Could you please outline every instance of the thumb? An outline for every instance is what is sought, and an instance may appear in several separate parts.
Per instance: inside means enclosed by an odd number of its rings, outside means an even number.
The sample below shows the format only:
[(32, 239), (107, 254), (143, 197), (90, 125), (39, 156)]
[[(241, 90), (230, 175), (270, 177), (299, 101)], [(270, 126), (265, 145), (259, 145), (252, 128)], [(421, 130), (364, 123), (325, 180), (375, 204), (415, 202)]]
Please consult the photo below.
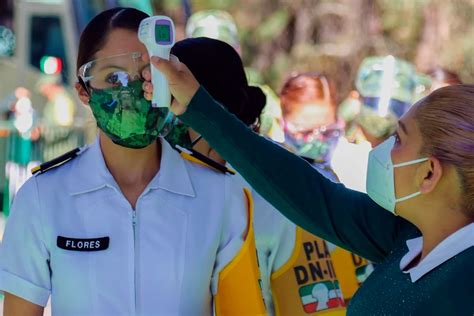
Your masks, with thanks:
[(188, 104), (199, 88), (199, 84), (191, 72), (186, 66), (186, 65), (180, 62), (177, 57), (170, 55), (170, 60), (167, 60), (153, 56), (151, 60), (152, 65), (158, 69), (166, 78), (168, 82), (171, 94), (173, 95), (176, 100), (171, 107), (171, 109), (175, 114), (179, 115), (185, 112)]
[(154, 66), (162, 73), (167, 77), (168, 81), (172, 81), (172, 79), (176, 78), (178, 75), (180, 71), (179, 62), (175, 56), (171, 55), (170, 56), (170, 60), (168, 60), (154, 56), (151, 57), (151, 62), (153, 66)]

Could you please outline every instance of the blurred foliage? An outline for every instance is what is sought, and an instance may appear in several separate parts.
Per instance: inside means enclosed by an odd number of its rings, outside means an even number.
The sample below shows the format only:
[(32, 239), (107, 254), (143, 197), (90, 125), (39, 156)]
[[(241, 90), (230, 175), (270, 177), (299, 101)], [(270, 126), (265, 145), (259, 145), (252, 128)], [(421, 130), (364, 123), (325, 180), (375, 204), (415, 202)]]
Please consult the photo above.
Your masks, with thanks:
[[(244, 64), (257, 70), (268, 84), (278, 91), (286, 78), (294, 71), (317, 71), (325, 73), (334, 80), (338, 88), (338, 99), (342, 100), (353, 87), (353, 82), (360, 63), (365, 56), (391, 54), (414, 63), (420, 72), (425, 72), (436, 66), (441, 66), (459, 73), (464, 82), (474, 83), (474, 0), (278, 0), (191, 0), (190, 4), (193, 12), (205, 9), (221, 9), (230, 12), (237, 22), (241, 39)], [(177, 24), (185, 24), (186, 17), (181, 6), (187, 1), (173, 0), (155, 0), (154, 4), (157, 11), (167, 13), (177, 18)]]

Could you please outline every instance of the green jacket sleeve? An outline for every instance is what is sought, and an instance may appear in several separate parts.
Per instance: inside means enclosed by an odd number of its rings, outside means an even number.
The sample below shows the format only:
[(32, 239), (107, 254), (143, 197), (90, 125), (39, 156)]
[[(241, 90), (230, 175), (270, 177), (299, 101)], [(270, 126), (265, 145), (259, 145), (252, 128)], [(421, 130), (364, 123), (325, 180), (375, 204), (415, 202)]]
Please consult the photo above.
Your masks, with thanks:
[(179, 118), (203, 136), (209, 144), (243, 176), (254, 189), (290, 220), (308, 231), (344, 248), (375, 262), (380, 262), (391, 250), (402, 225), (407, 222), (382, 209), (365, 194), (350, 190), (339, 184), (329, 181), (304, 160), (266, 139), (256, 134), (221, 106), (201, 87), (191, 101), (186, 112)]

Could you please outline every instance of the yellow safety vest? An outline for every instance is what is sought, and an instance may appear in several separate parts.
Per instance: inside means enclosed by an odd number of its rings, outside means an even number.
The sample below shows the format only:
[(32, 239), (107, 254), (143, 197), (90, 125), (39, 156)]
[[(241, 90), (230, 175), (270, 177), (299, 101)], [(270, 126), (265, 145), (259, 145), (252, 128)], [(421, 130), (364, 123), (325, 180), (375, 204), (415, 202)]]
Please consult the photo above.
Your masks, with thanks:
[(236, 315), (234, 316), (251, 315), (267, 315), (265, 304), (261, 290), (260, 283), (260, 271), (258, 265), (257, 253), (253, 225), (253, 200), (249, 190), (243, 189), (248, 202), (248, 211), (249, 215), (248, 232), (243, 246), (238, 254), (219, 274), (218, 291), (214, 298), (216, 315), (221, 316)]
[[(218, 282), (218, 290), (214, 298), (215, 315), (220, 316), (267, 315), (266, 308), (261, 289), (260, 280), (261, 280), (258, 262), (253, 225), (253, 199), (251, 193), (248, 189), (244, 189), (242, 193), (247, 202), (248, 219), (246, 236), (244, 238), (244, 242), (239, 252), (233, 260), (219, 273)], [(224, 173), (235, 174), (235, 172), (222, 166), (210, 165), (191, 154), (182, 152), (181, 155), (184, 159), (213, 169)]]
[(365, 259), (341, 248), (338, 247), (330, 253), (333, 260), (333, 264), (340, 283), (340, 285), (346, 301), (351, 299), (361, 284), (365, 280), (372, 270), (371, 263)]
[(271, 276), (271, 284), (274, 302), (275, 314), (279, 316), (338, 315), (345, 315), (346, 311), (343, 295), (340, 286), (334, 267), (330, 252), (324, 240), (309, 233), (298, 227), (297, 226), (295, 245), (293, 252), (288, 262)]

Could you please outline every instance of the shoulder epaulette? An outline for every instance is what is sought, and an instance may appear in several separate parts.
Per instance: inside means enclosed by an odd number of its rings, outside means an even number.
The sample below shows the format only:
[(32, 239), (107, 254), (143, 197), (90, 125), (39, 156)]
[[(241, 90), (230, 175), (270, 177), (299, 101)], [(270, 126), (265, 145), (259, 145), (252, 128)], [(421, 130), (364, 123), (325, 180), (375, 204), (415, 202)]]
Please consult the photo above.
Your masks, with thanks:
[(183, 147), (176, 145), (175, 147), (183, 158), (187, 160), (195, 163), (200, 164), (213, 169), (221, 173), (226, 174), (235, 175), (236, 172), (217, 162), (192, 149), (183, 148)]
[(35, 168), (31, 169), (31, 173), (34, 175), (38, 174), (42, 174), (48, 171), (58, 167), (72, 160), (78, 156), (83, 152), (86, 147), (79, 147), (64, 154), (47, 162), (43, 163)]

